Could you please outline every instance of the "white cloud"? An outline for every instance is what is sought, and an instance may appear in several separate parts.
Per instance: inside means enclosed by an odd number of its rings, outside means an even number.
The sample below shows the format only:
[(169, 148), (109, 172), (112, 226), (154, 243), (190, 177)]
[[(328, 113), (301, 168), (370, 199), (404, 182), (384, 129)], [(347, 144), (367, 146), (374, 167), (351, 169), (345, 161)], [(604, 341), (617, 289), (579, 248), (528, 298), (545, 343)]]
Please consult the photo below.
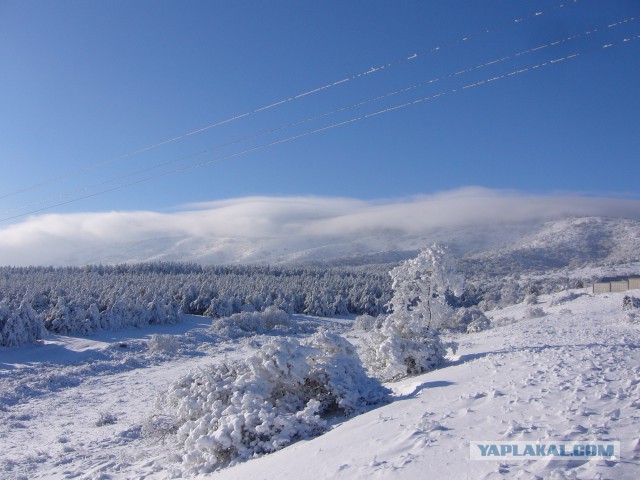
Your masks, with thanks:
[(132, 243), (144, 242), (145, 248), (153, 250), (154, 242), (162, 238), (191, 239), (241, 239), (259, 248), (261, 240), (269, 239), (269, 247), (285, 251), (289, 248), (300, 248), (307, 240), (317, 247), (324, 237), (347, 242), (391, 232), (399, 238), (403, 235), (425, 235), (443, 229), (473, 226), (501, 225), (546, 220), (571, 216), (613, 216), (640, 219), (640, 200), (586, 197), (578, 195), (536, 195), (474, 187), (469, 187), (435, 194), (399, 199), (367, 201), (348, 198), (302, 196), (298, 197), (246, 197), (184, 206), (171, 214), (140, 211), (40, 215), (0, 229), (0, 265), (52, 264), (109, 261), (100, 256), (107, 251), (127, 252)]

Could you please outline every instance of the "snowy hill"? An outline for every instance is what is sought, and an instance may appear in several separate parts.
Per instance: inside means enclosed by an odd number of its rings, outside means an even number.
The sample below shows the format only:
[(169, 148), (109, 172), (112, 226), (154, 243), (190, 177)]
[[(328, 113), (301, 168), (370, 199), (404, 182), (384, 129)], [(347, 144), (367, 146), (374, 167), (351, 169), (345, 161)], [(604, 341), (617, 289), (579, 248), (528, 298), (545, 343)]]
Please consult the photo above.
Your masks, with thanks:
[(448, 243), (457, 256), (467, 256), (483, 270), (489, 269), (501, 274), (507, 269), (514, 271), (526, 271), (594, 264), (609, 264), (640, 260), (640, 221), (616, 218), (585, 217), (534, 223), (509, 223), (467, 227), (443, 228), (418, 234), (409, 234), (397, 231), (379, 231), (356, 235), (346, 233), (342, 236), (289, 236), (285, 241), (280, 237), (195, 237), (177, 236), (154, 238), (103, 247), (98, 246), (58, 259), (57, 265), (109, 264), (154, 261), (175, 261), (208, 264), (232, 264), (265, 263), (273, 264), (304, 263), (339, 265), (355, 265), (369, 263), (389, 263), (413, 257), (418, 250), (437, 241)]
[[(629, 315), (621, 309), (624, 294), (592, 296), (582, 289), (541, 297), (533, 315), (529, 305), (517, 305), (490, 312), (495, 328), (479, 333), (459, 336), (460, 349), (443, 369), (388, 385), (394, 392), (393, 402), (336, 425), (325, 435), (298, 443), (273, 454), (243, 463), (201, 478), (237, 479), (412, 478), (469, 479), (517, 478), (526, 479), (602, 478), (635, 479), (640, 468), (640, 333), (637, 315)], [(231, 358), (245, 358), (267, 338), (259, 335), (242, 340), (214, 341), (202, 317), (187, 317), (181, 325), (154, 326), (85, 338), (53, 336), (41, 345), (0, 351), (0, 434), (4, 447), (0, 456), (1, 478), (170, 478), (181, 475), (180, 447), (171, 433), (162, 434), (162, 419), (154, 405), (158, 394), (172, 381), (190, 370)], [(610, 460), (553, 460), (470, 461), (469, 442), (474, 441), (548, 441), (581, 440), (620, 441), (622, 458)], [(322, 325), (341, 331), (349, 341), (359, 343), (362, 333), (349, 329), (350, 321), (296, 317), (312, 330)], [(180, 348), (154, 350), (151, 336), (156, 333), (177, 335)]]
[(588, 266), (608, 266), (640, 260), (640, 222), (632, 220), (596, 217), (584, 217), (547, 222), (533, 229), (515, 242), (505, 247), (469, 256), (464, 262), (468, 269), (483, 272), (489, 272), (495, 275), (506, 275), (514, 273), (543, 272), (567, 267), (572, 269)]

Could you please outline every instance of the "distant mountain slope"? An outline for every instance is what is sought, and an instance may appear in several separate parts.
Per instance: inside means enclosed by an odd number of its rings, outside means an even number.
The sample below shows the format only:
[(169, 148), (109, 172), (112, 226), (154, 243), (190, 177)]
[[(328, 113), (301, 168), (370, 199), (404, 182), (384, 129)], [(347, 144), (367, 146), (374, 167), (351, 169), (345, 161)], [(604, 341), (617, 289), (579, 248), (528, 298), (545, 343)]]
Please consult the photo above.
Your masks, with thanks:
[(568, 267), (616, 264), (640, 260), (640, 221), (616, 218), (582, 217), (535, 223), (508, 223), (452, 228), (417, 234), (408, 234), (396, 231), (378, 231), (365, 234), (346, 234), (342, 236), (299, 236), (291, 238), (271, 237), (193, 237), (177, 236), (147, 239), (137, 242), (77, 252), (73, 255), (59, 260), (58, 265), (110, 264), (155, 261), (176, 261), (206, 264), (272, 264), (311, 263), (331, 266), (394, 263), (414, 256), (422, 248), (436, 241), (449, 244), (453, 253), (461, 259), (461, 267), (467, 271), (501, 275), (516, 272), (531, 272)]
[(496, 274), (523, 273), (570, 267), (574, 268), (593, 265), (612, 265), (640, 260), (640, 222), (633, 220), (597, 217), (583, 217), (547, 222), (533, 230), (508, 247), (473, 255), (463, 261), (466, 270)]

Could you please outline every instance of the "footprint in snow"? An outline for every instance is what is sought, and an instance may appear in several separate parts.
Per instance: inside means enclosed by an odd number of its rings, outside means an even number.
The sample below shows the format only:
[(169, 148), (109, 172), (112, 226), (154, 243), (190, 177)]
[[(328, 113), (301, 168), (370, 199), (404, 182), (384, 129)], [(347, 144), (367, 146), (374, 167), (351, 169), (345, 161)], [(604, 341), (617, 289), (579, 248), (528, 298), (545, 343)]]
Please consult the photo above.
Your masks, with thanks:
[(607, 417), (612, 420), (618, 420), (620, 416), (620, 410), (621, 409), (618, 408), (614, 409), (605, 413), (604, 416)]
[(529, 428), (522, 425), (514, 420), (510, 420), (507, 429), (501, 434), (507, 437), (512, 437), (517, 435), (521, 436), (522, 434), (530, 431)]
[(419, 423), (417, 428), (415, 434), (428, 434), (432, 432), (444, 431), (451, 430), (440, 423), (434, 420), (426, 420)]
[(487, 397), (487, 393), (478, 391), (479, 392), (474, 392), (466, 394), (464, 394), (459, 396), (459, 401), (469, 403), (468, 401), (470, 400), (472, 401)]
[(596, 412), (590, 409), (583, 406), (579, 407), (576, 413), (580, 416), (589, 417), (593, 415), (596, 415)]
[(562, 437), (565, 441), (569, 441), (574, 440), (581, 439), (582, 436), (590, 430), (582, 425), (577, 424), (577, 425), (572, 426), (572, 428), (564, 433)]

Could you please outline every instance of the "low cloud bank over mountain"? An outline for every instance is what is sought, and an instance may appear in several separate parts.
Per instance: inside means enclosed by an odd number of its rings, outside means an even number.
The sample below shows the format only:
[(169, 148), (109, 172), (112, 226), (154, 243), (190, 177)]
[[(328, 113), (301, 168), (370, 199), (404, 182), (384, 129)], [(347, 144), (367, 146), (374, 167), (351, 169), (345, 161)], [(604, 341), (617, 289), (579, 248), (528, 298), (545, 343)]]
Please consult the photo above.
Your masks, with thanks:
[(398, 199), (364, 200), (334, 197), (247, 197), (187, 205), (168, 213), (142, 211), (96, 212), (39, 215), (0, 229), (0, 265), (56, 265), (155, 260), (197, 261), (208, 263), (275, 262), (302, 259), (318, 259), (396, 249), (418, 248), (431, 240), (455, 240), (461, 250), (473, 250), (510, 238), (525, 225), (539, 224), (546, 221), (577, 216), (619, 217), (640, 220), (640, 200), (590, 197), (572, 194), (535, 195), (512, 191), (468, 187), (435, 194)]

